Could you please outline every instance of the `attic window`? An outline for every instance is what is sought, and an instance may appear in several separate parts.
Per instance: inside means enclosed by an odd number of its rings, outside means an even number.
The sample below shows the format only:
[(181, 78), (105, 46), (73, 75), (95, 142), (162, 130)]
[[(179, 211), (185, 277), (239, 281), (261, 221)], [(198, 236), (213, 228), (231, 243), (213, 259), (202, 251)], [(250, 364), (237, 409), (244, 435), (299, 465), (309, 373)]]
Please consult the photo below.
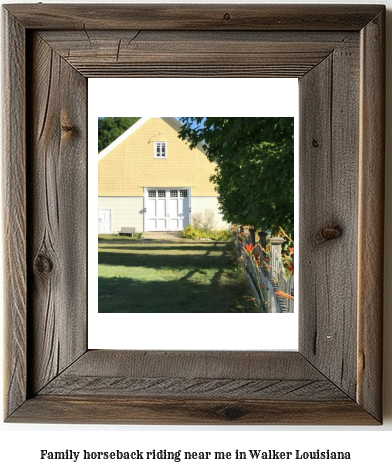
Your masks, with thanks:
[(166, 155), (167, 149), (166, 142), (154, 142), (155, 146), (154, 153), (154, 158), (166, 158), (167, 154)]

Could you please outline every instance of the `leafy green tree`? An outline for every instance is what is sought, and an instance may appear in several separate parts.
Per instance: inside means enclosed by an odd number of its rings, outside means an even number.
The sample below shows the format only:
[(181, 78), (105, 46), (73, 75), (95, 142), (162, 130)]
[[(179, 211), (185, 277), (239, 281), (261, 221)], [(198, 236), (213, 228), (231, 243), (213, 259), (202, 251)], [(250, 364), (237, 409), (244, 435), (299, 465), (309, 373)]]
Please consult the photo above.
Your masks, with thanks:
[(104, 149), (117, 138), (128, 129), (136, 122), (141, 118), (139, 117), (136, 118), (132, 117), (102, 117), (98, 119), (98, 153)]
[(201, 144), (209, 160), (217, 165), (214, 175), (210, 178), (215, 184), (221, 211), (226, 221), (236, 223), (250, 225), (277, 233), (280, 226), (293, 236), (294, 226), (294, 119), (274, 117), (248, 118), (238, 118), (180, 117), (184, 124), (179, 133), (179, 137), (188, 142), (191, 149)]

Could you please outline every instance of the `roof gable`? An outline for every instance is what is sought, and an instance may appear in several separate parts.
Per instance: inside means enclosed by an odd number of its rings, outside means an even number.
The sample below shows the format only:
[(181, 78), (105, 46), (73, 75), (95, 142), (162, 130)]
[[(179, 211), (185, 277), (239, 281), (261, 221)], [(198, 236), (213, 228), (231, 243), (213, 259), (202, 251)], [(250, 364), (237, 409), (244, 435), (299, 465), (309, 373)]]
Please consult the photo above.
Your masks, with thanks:
[[(140, 119), (121, 135), (108, 146), (98, 154), (98, 162), (107, 155), (119, 145), (129, 137), (137, 130), (143, 126), (147, 121), (154, 117), (144, 117)], [(182, 122), (175, 117), (161, 117), (162, 119), (169, 120), (179, 127), (183, 126)]]

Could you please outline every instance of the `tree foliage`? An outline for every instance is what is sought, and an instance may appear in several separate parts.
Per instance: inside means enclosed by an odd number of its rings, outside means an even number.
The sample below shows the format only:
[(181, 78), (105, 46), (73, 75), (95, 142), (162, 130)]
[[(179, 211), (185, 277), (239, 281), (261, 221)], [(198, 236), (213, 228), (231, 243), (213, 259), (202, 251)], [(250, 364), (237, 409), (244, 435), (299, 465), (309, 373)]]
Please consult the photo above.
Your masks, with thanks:
[(103, 117), (98, 119), (98, 153), (104, 149), (117, 138), (128, 129), (136, 122), (141, 118), (139, 117)]
[(180, 117), (184, 124), (179, 133), (179, 137), (188, 142), (191, 149), (201, 143), (209, 160), (217, 165), (215, 175), (210, 178), (215, 184), (221, 211), (226, 221), (250, 225), (277, 233), (280, 226), (293, 236), (294, 224), (294, 119), (274, 117), (250, 118), (236, 118)]

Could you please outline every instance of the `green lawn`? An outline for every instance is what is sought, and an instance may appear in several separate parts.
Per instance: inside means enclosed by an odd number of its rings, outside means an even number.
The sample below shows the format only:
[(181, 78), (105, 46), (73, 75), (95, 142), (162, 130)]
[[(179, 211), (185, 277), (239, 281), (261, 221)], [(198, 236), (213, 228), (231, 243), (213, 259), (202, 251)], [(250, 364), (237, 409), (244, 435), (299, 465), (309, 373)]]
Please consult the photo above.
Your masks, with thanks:
[(178, 313), (209, 312), (213, 313), (234, 312), (255, 312), (254, 303), (246, 297), (248, 293), (243, 279), (232, 258), (232, 242), (193, 242), (177, 240), (169, 241), (147, 241), (122, 238), (113, 239), (99, 238), (98, 244), (99, 256), (99, 313), (165, 312)]

